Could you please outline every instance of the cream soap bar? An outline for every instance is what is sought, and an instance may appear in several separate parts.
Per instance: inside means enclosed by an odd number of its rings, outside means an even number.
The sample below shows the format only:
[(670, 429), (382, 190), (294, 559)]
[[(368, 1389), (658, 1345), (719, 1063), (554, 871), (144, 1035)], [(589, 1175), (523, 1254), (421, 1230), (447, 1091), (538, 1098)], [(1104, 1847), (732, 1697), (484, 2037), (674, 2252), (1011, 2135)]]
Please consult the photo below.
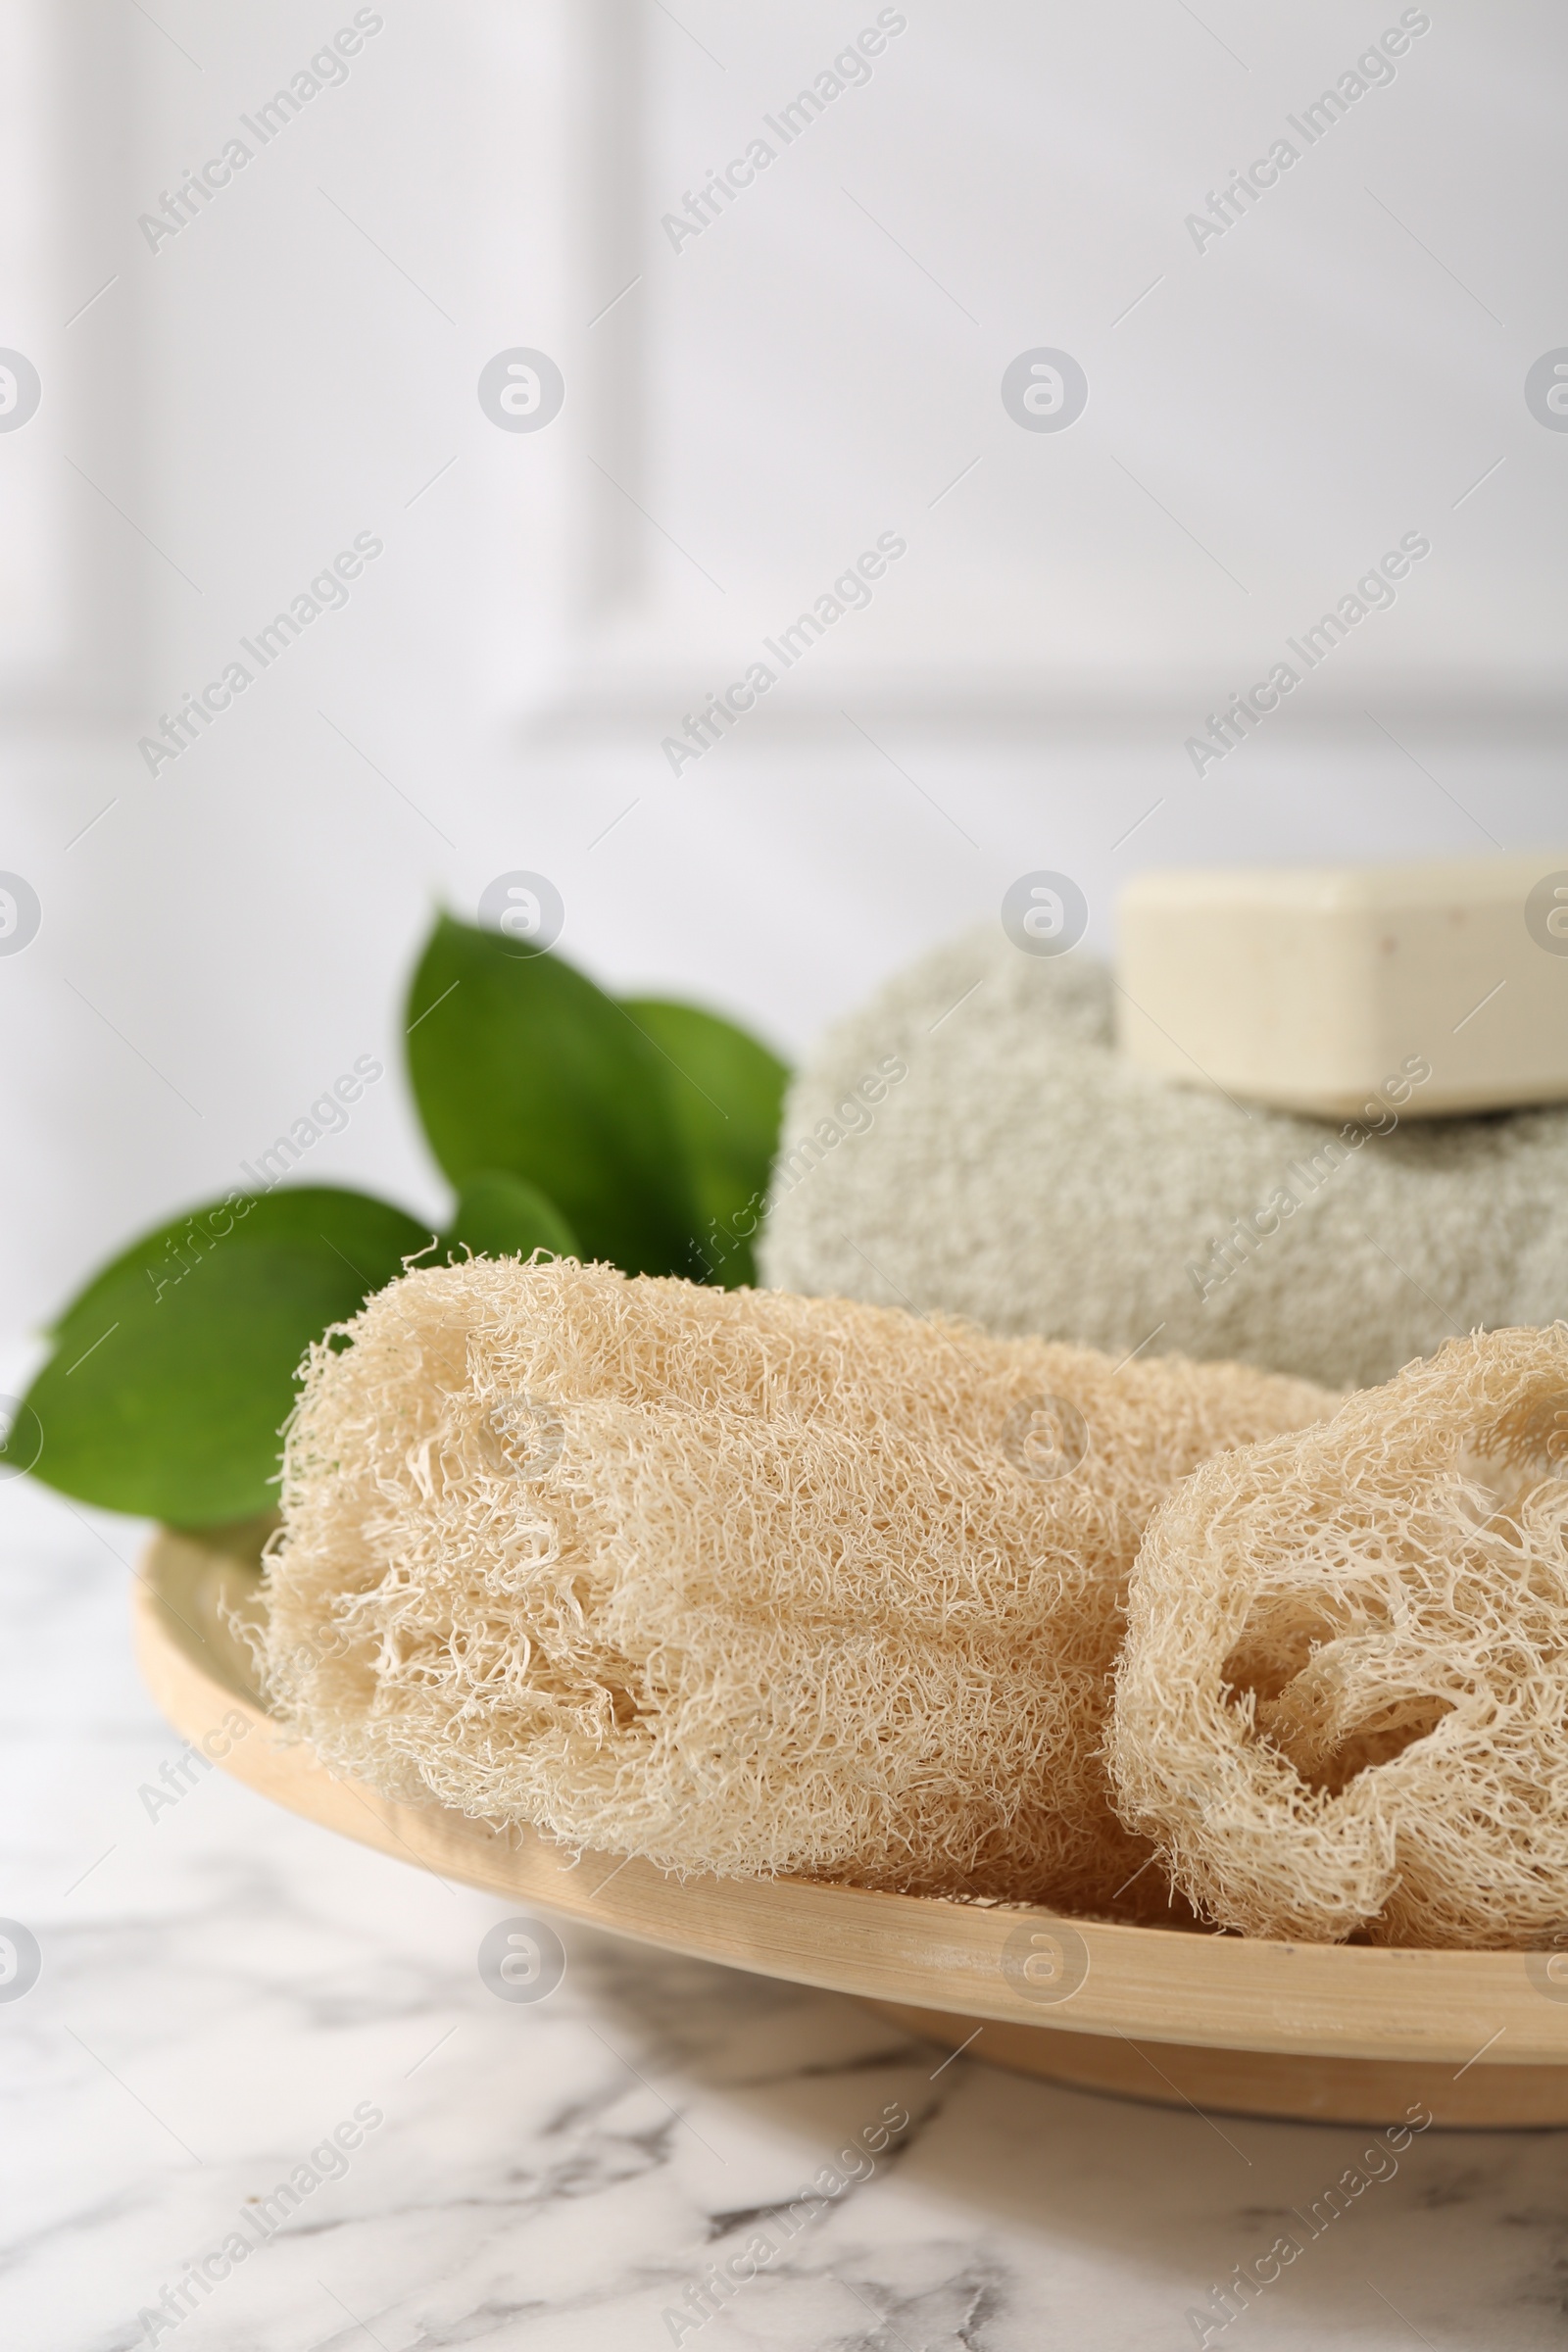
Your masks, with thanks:
[(1177, 871), (1141, 875), (1120, 896), (1116, 1001), (1119, 1050), (1133, 1064), (1180, 1081), (1309, 1114), (1348, 1119), (1392, 1101), (1402, 1117), (1431, 1117), (1568, 1100), (1568, 852), (1384, 867)]

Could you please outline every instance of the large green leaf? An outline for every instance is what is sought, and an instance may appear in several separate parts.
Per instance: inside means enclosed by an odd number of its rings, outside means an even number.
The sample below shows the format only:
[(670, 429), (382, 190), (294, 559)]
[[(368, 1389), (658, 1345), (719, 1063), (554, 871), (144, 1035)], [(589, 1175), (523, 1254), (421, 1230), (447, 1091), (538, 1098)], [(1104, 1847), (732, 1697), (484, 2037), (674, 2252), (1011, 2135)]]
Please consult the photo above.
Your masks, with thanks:
[(466, 1249), (478, 1256), (529, 1256), (539, 1247), (563, 1257), (581, 1254), (573, 1231), (548, 1197), (523, 1179), (489, 1170), (474, 1177), (463, 1187), (450, 1228), (441, 1238), (442, 1254)]
[(507, 1171), (539, 1188), (569, 1221), (587, 1257), (607, 1259), (633, 1273), (693, 1272), (699, 1214), (661, 1055), (627, 1013), (562, 958), (442, 917), (414, 976), (406, 1021), (411, 1079), (436, 1159), (459, 1189), (483, 1171)]
[(144, 1236), (103, 1269), (66, 1310), (54, 1328), (55, 1351), (34, 1381), (3, 1448), (47, 1483), (86, 1501), (185, 1526), (239, 1518), (274, 1503), (280, 1428), (292, 1405), (295, 1370), (309, 1344), (402, 1271), (403, 1258), (429, 1247), (431, 1230), (388, 1203), (337, 1187), (299, 1187), (214, 1202)]
[(759, 1224), (779, 1134), (783, 1097), (789, 1074), (785, 1065), (756, 1039), (723, 1018), (690, 1005), (658, 999), (627, 1000), (625, 1008), (664, 1057), (673, 1110), (692, 1173), (700, 1212), (699, 1241), (710, 1279), (730, 1288), (757, 1280), (752, 1238)]

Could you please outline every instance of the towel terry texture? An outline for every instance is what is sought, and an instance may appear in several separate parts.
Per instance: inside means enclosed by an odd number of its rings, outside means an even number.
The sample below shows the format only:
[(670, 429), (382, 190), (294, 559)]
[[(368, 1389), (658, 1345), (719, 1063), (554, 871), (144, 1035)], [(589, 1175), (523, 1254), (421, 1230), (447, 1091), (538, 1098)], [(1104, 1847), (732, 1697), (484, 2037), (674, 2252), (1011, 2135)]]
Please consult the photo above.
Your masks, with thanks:
[(1380, 1110), (1384, 1132), (1306, 1119), (1170, 1082), (1123, 1063), (1112, 1048), (1113, 979), (1088, 957), (1032, 958), (1004, 937), (978, 935), (943, 948), (896, 979), (831, 1033), (791, 1087), (760, 1260), (763, 1281), (780, 1288), (972, 1317), (997, 1335), (1032, 1334), (1093, 1346), (1118, 1358), (1133, 1349), (1245, 1361), (1336, 1387), (1376, 1384), (1458, 1333), (1568, 1315), (1568, 1108), (1416, 1123)]

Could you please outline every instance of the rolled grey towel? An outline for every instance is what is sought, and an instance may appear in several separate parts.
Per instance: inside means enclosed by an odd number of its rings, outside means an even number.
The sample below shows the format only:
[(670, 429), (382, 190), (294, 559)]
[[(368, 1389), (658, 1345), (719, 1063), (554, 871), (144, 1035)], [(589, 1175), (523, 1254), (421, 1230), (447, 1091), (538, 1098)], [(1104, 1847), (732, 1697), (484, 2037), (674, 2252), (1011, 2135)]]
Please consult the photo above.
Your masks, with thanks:
[(1568, 1316), (1568, 1108), (1412, 1122), (1386, 1097), (1359, 1123), (1316, 1122), (1169, 1082), (1120, 1062), (1112, 1046), (1112, 979), (1087, 957), (1033, 958), (992, 933), (963, 939), (926, 957), (833, 1030), (791, 1087), (760, 1264), (771, 1287), (968, 1315), (992, 1332), (1080, 1342), (1120, 1355), (1137, 1349), (1237, 1359), (1336, 1387), (1377, 1384), (1454, 1334)]

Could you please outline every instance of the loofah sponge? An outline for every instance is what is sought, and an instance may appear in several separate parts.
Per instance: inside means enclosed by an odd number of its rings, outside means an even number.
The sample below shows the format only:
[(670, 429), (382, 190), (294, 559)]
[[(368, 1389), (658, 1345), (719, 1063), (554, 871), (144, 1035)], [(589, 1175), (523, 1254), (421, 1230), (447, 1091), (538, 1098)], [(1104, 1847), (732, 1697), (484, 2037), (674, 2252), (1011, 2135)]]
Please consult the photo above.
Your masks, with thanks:
[(1210, 1460), (1169, 1497), (1149, 1528), (1135, 1570), (1108, 1753), (1121, 1814), (1156, 1840), (1175, 1882), (1203, 1916), (1253, 1936), (1487, 1948), (1546, 1942), (1568, 1923), (1568, 1325), (1454, 1340), (1313, 1428)]
[(1135, 1348), (1247, 1361), (1342, 1388), (1381, 1382), (1457, 1328), (1546, 1322), (1568, 1311), (1568, 1108), (1410, 1123), (1389, 1100), (1353, 1131), (1180, 1085), (1123, 1061), (1112, 1049), (1112, 979), (1082, 954), (1033, 958), (999, 933), (956, 942), (901, 975), (831, 1034), (792, 1085), (760, 1259), (764, 1280), (786, 1288), (970, 1316), (992, 1331), (1078, 1341), (1120, 1355)]
[[(1333, 1406), (1321, 1391), (1235, 1366), (1128, 1362), (837, 1300), (710, 1289), (568, 1262), (479, 1262), (406, 1275), (314, 1350), (287, 1443), (263, 1661), (275, 1707), (327, 1762), (401, 1799), (433, 1799), (486, 1820), (533, 1824), (574, 1846), (644, 1855), (675, 1871), (820, 1874), (902, 1890), (1008, 1894), (1105, 1905), (1151, 1850), (1120, 1828), (1108, 1806), (1102, 1750), (1127, 1574), (1149, 1514), (1173, 1482), (1218, 1447), (1297, 1426)], [(1133, 1899), (1166, 1901), (1146, 1873)]]

